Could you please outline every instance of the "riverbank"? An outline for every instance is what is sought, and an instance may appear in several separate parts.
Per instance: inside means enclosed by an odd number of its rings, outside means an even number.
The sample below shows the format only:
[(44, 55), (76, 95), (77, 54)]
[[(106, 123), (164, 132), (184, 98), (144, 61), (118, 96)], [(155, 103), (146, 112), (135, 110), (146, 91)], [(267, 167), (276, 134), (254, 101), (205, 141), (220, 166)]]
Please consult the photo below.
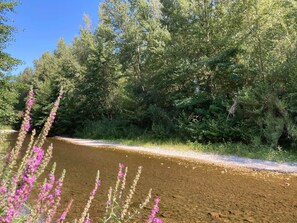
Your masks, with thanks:
[(6, 129), (0, 129), (0, 133), (13, 133), (18, 132), (16, 130)]
[[(295, 174), (260, 171), (244, 171), (240, 168), (227, 168), (223, 166), (211, 165), (197, 161), (190, 161), (167, 157), (163, 155), (147, 155), (138, 152), (139, 147), (135, 152), (126, 148), (120, 149), (116, 148), (114, 144), (105, 146), (91, 145), (93, 140), (86, 145), (80, 144), (54, 138), (47, 138), (46, 146), (52, 143), (54, 147), (53, 157), (50, 164), (57, 163), (56, 174), (60, 173), (66, 168), (67, 174), (63, 186), (61, 207), (65, 207), (73, 197), (75, 201), (69, 213), (69, 219), (80, 217), (94, 184), (94, 178), (99, 168), (102, 184), (90, 209), (90, 215), (94, 217), (94, 221), (100, 221), (100, 217), (104, 215), (107, 195), (110, 185), (114, 185), (117, 176), (119, 163), (123, 163), (129, 168), (127, 182), (127, 193), (138, 166), (143, 166), (143, 171), (131, 207), (137, 207), (145, 197), (150, 188), (154, 188), (152, 196), (161, 198), (159, 215), (165, 223), (171, 223), (222, 222), (295, 222), (296, 216), (296, 201), (297, 179)], [(153, 204), (151, 202), (142, 215), (143, 223), (148, 217)], [(10, 140), (15, 141), (18, 134), (9, 134)], [(44, 174), (48, 174), (49, 168)]]
[[(114, 185), (118, 171), (118, 163), (124, 163), (129, 169), (127, 179), (127, 192), (128, 192), (138, 167), (143, 165), (143, 171), (131, 207), (138, 207), (139, 203), (144, 199), (149, 189), (153, 188), (152, 196), (161, 198), (159, 215), (165, 223), (229, 222), (295, 222), (297, 217), (296, 212), (296, 201), (297, 181), (296, 174), (261, 171), (242, 171), (242, 168), (229, 168), (203, 163), (199, 161), (189, 161), (157, 155), (148, 155), (109, 146), (88, 146), (80, 145), (48, 137), (47, 144), (53, 143), (54, 149), (52, 163), (57, 162), (57, 173), (61, 173), (66, 168), (67, 173), (63, 187), (63, 200), (61, 204), (64, 208), (72, 197), (76, 200), (69, 214), (70, 219), (77, 218), (82, 212), (94, 183), (94, 177), (99, 168), (102, 182), (101, 186), (90, 210), (90, 216), (94, 216), (94, 221), (99, 221), (105, 210), (107, 194), (110, 186)], [(153, 204), (151, 202), (142, 217), (144, 223), (148, 217)]]
[(189, 160), (209, 163), (222, 166), (236, 167), (253, 169), (271, 171), (293, 173), (297, 173), (297, 163), (289, 162), (284, 162), (282, 163), (274, 161), (246, 158), (241, 157), (232, 155), (225, 155), (213, 154), (200, 151), (193, 151), (186, 147), (181, 146), (177, 148), (167, 147), (163, 145), (161, 146), (141, 146), (129, 145), (117, 142), (109, 142), (100, 140), (80, 139), (76, 138), (58, 137), (54, 137), (56, 139), (79, 145), (95, 147), (108, 147), (117, 149), (122, 150), (129, 150), (129, 151), (151, 155), (163, 156)]
[(241, 157), (246, 158), (257, 159), (269, 161), (275, 161), (280, 163), (287, 162), (297, 162), (297, 152), (290, 150), (285, 150), (280, 147), (276, 150), (264, 145), (248, 145), (240, 143), (215, 143), (205, 144), (189, 142), (186, 143), (184, 142), (168, 140), (164, 141), (165, 140), (139, 139), (116, 139), (112, 140), (102, 140), (105, 141), (110, 141), (115, 142), (121, 144), (133, 146), (140, 146), (152, 148), (156, 148), (173, 149), (181, 151), (193, 151), (206, 153), (210, 153), (218, 155), (228, 155)]
[[(138, 140), (114, 140), (113, 142), (102, 140), (83, 139), (62, 137), (54, 137), (54, 138), (75, 144), (96, 147), (112, 147), (117, 149), (128, 150), (134, 152), (179, 158), (180, 159), (184, 159), (210, 163), (222, 166), (240, 167), (245, 168), (270, 171), (293, 173), (297, 172), (297, 155), (294, 153), (281, 150), (262, 150), (250, 148), (246, 146), (238, 144), (218, 144), (220, 145), (212, 144), (206, 145), (190, 143), (192, 144), (185, 144), (174, 142), (161, 142), (153, 143), (148, 141)], [(0, 129), (0, 133), (13, 133), (18, 131), (8, 129)]]

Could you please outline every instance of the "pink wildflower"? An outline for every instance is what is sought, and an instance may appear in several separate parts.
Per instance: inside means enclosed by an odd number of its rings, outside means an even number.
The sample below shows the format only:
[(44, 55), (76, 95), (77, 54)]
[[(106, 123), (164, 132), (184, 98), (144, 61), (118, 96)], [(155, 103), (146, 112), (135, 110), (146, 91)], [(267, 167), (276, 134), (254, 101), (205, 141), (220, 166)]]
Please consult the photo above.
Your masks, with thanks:
[(43, 203), (48, 195), (51, 189), (52, 189), (55, 182), (55, 176), (52, 174), (50, 174), (49, 177), (49, 181), (46, 181), (43, 185), (41, 189), (39, 194), (38, 195), (37, 203), (38, 211), (41, 211), (41, 203)]
[(159, 218), (155, 218), (153, 222), (156, 223), (163, 223), (161, 219)]
[(119, 170), (118, 176), (119, 178), (123, 178), (124, 175), (123, 170), (124, 166), (125, 167), (123, 163), (120, 163), (119, 166), (120, 169)]
[(31, 118), (29, 116), (24, 124), (24, 129), (27, 133), (28, 132), (31, 126), (30, 123)]
[(158, 203), (160, 202), (160, 198), (157, 198), (153, 201), (155, 201), (155, 205), (154, 205), (152, 210), (151, 215), (150, 215), (148, 220), (147, 223), (162, 223), (162, 220), (159, 218), (157, 218), (155, 217), (158, 212), (159, 212), (159, 208)]
[(18, 211), (20, 207), (23, 202), (27, 201), (29, 194), (30, 193), (33, 186), (33, 184), (36, 180), (35, 174), (40, 164), (44, 154), (41, 148), (36, 147), (33, 149), (33, 153), (31, 157), (28, 161), (26, 165), (26, 168), (23, 174), (22, 179), (19, 183), (19, 185), (15, 192), (11, 194), (8, 194), (7, 204), (5, 212), (5, 215), (0, 218), (1, 223), (2, 222), (11, 222), (18, 213)]
[(30, 109), (31, 109), (34, 103), (34, 92), (32, 88), (29, 92), (27, 101), (26, 102), (27, 107)]
[(90, 223), (91, 221), (89, 215), (85, 218), (84, 223)]
[(33, 89), (31, 89), (28, 95), (28, 98), (26, 103), (26, 107), (23, 120), (15, 146), (11, 151), (8, 156), (5, 164), (8, 165), (8, 169), (12, 169), (15, 167), (17, 159), (24, 141), (27, 133), (30, 128), (30, 111), (31, 111), (34, 99), (34, 94)]
[(56, 116), (56, 112), (52, 112), (50, 113), (50, 117), (53, 121), (54, 120)]
[(52, 219), (56, 211), (60, 204), (61, 196), (61, 191), (63, 184), (63, 180), (65, 175), (65, 171), (63, 171), (61, 178), (58, 179), (55, 183), (55, 188), (52, 194), (48, 195), (48, 197), (47, 204), (49, 208), (46, 208), (47, 212), (47, 217), (45, 222), (52, 222)]
[(0, 194), (4, 193), (8, 190), (7, 189), (6, 187), (0, 187)]
[(59, 219), (58, 218), (57, 223), (64, 221), (72, 205), (73, 201), (73, 199), (71, 199), (71, 200), (68, 204), (66, 208), (63, 212)]
[(95, 196), (96, 193), (98, 189), (101, 185), (101, 181), (98, 179), (96, 183), (97, 185), (90, 194), (90, 196)]

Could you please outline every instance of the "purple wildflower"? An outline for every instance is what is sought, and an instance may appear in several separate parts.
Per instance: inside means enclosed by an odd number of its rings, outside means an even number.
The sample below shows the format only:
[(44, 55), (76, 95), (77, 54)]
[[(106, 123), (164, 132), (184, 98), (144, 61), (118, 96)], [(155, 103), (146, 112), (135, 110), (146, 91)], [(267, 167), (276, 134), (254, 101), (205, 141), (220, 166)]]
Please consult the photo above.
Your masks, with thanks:
[(34, 94), (33, 89), (31, 89), (28, 95), (28, 98), (26, 103), (26, 107), (23, 120), (15, 146), (10, 152), (6, 159), (5, 166), (7, 165), (7, 171), (8, 169), (12, 169), (15, 167), (17, 159), (26, 136), (26, 135), (30, 128), (30, 111), (31, 111), (34, 100)]
[(50, 113), (50, 117), (53, 121), (54, 120), (56, 116), (56, 112), (52, 112)]
[(52, 222), (52, 219), (54, 215), (55, 214), (57, 209), (60, 204), (61, 196), (61, 191), (63, 184), (63, 180), (65, 175), (65, 171), (63, 171), (61, 178), (58, 179), (55, 183), (55, 188), (51, 194), (47, 196), (47, 206), (51, 208), (46, 208), (47, 212), (47, 217), (45, 221), (47, 223)]
[(153, 222), (156, 223), (163, 223), (163, 221), (159, 218), (155, 218)]
[(66, 208), (63, 212), (59, 219), (58, 218), (57, 223), (64, 221), (72, 205), (73, 201), (73, 199), (71, 199), (71, 200), (68, 204)]
[(31, 126), (30, 123), (31, 117), (30, 119), (29, 115), (25, 123), (24, 124), (24, 129), (27, 133), (28, 132)]
[(6, 187), (0, 187), (0, 194), (4, 193), (8, 190), (7, 189)]
[(85, 218), (84, 223), (90, 223), (91, 221), (89, 215)]
[(120, 163), (119, 166), (119, 171), (118, 176), (119, 178), (123, 178), (124, 175), (123, 170), (124, 166), (125, 167), (123, 163)]
[(159, 198), (157, 198), (153, 201), (155, 201), (155, 205), (154, 205), (152, 210), (151, 215), (150, 215), (148, 220), (147, 223), (162, 223), (162, 220), (159, 218), (157, 218), (155, 217), (158, 212), (159, 212), (159, 208), (158, 203), (159, 203), (161, 199)]
[(98, 189), (101, 185), (101, 181), (98, 179), (96, 183), (97, 185), (90, 194), (90, 196), (95, 196), (96, 193)]
[(32, 88), (29, 92), (27, 101), (26, 102), (27, 107), (30, 109), (31, 109), (34, 103), (34, 92)]
[(38, 195), (37, 203), (38, 211), (41, 211), (41, 203), (43, 203), (48, 195), (51, 189), (52, 189), (55, 182), (55, 176), (52, 174), (50, 174), (49, 177), (49, 181), (46, 181), (43, 185), (41, 189), (39, 194)]
[(5, 215), (0, 218), (1, 223), (2, 222), (11, 222), (13, 219), (18, 213), (19, 207), (20, 209), (21, 204), (27, 200), (33, 186), (33, 184), (36, 180), (35, 174), (40, 164), (44, 154), (42, 149), (37, 147), (33, 148), (33, 153), (26, 165), (26, 170), (25, 168), (21, 181), (18, 183), (20, 184), (14, 193), (8, 195), (7, 203), (7, 207), (5, 211)]

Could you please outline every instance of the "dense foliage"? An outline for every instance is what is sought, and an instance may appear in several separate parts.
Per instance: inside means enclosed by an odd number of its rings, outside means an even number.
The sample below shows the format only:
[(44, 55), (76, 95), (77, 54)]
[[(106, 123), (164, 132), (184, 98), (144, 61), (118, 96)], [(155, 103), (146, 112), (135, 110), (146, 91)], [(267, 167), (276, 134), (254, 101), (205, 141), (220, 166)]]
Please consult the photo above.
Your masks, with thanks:
[(7, 1), (5, 0), (0, 2), (0, 125), (10, 125), (16, 121), (16, 114), (14, 110), (14, 107), (17, 102), (18, 97), (17, 88), (18, 90), (18, 85), (14, 83), (12, 77), (5, 76), (6, 72), (11, 71), (11, 69), (20, 62), (7, 53), (5, 51), (8, 43), (12, 40), (15, 29), (11, 24), (11, 22), (7, 14), (13, 11), (17, 3), (16, 1)]
[(297, 30), (296, 15), (297, 3), (293, 0), (274, 1), (268, 0), (223, 0), (105, 0), (100, 6), (100, 22), (96, 27), (92, 27), (88, 17), (85, 17), (86, 24), (71, 44), (66, 44), (61, 38), (54, 52), (46, 52), (36, 61), (33, 69), (26, 69), (19, 77), (21, 83), (35, 86), (38, 95), (34, 118), (37, 128), (43, 122), (50, 107), (48, 105), (56, 96), (60, 87), (64, 87), (65, 95), (57, 122), (54, 128), (56, 134), (79, 134), (90, 137), (101, 138), (112, 138), (148, 136), (161, 139), (176, 138), (200, 142), (241, 142), (249, 144), (266, 144), (274, 148), (279, 146), (292, 147), (297, 141), (297, 75), (296, 44)]
[(6, 49), (8, 42), (12, 40), (13, 35), (12, 35), (15, 30), (15, 28), (11, 25), (10, 24), (10, 20), (8, 16), (6, 15), (10, 12), (14, 12), (13, 11), (17, 3), (16, 1), (10, 1), (4, 0), (0, 2), (0, 31), (1, 29), (0, 36), (0, 75), (3, 75), (3, 72), (8, 71), (13, 67), (19, 63), (20, 62), (7, 53), (5, 51), (5, 47)]

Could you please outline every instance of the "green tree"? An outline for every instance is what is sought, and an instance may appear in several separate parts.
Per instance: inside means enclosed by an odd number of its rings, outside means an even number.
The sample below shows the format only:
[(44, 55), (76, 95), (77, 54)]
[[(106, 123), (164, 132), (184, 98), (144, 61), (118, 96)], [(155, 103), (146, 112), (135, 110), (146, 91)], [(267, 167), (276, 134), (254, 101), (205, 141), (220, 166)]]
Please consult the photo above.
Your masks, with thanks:
[(121, 99), (122, 109), (125, 117), (131, 121), (140, 125), (149, 126), (151, 122), (148, 111), (149, 105), (160, 101), (155, 92), (155, 86), (152, 81), (159, 74), (158, 72), (161, 68), (166, 45), (170, 38), (170, 34), (165, 26), (162, 25), (162, 5), (159, 0), (143, 1), (145, 0), (129, 1), (122, 1), (108, 0), (102, 6), (102, 14), (105, 21), (113, 31), (115, 35), (116, 44), (116, 48), (120, 62), (122, 66), (122, 72), (123, 76), (122, 81), (123, 87), (121, 93)]
[(13, 82), (12, 77), (6, 76), (0, 79), (0, 126), (3, 125), (12, 125), (16, 120), (16, 113), (14, 107), (16, 103), (17, 105), (18, 99), (18, 93), (16, 90), (16, 84)]
[(113, 96), (118, 83), (120, 72), (120, 66), (117, 59), (115, 49), (115, 40), (111, 30), (109, 29), (107, 24), (102, 20), (94, 32), (87, 28), (81, 30), (81, 35), (80, 44), (85, 46), (84, 52), (88, 52), (84, 62), (84, 70), (82, 80), (79, 86), (81, 97), (81, 106), (86, 109), (82, 111), (86, 120), (97, 120), (105, 116), (112, 116), (112, 109), (114, 109)]
[(45, 52), (39, 59), (34, 61), (34, 68), (33, 85), (35, 89), (36, 95), (36, 102), (33, 108), (32, 115), (34, 122), (35, 127), (39, 130), (46, 119), (49, 111), (50, 111), (52, 99), (56, 96), (55, 94), (58, 90), (59, 87), (58, 82), (59, 78), (58, 69), (58, 61), (54, 54), (49, 52)]
[(17, 65), (20, 61), (14, 58), (9, 54), (5, 52), (5, 48), (6, 48), (8, 43), (12, 40), (14, 31), (15, 31), (15, 27), (9, 24), (10, 18), (6, 15), (10, 12), (13, 12), (16, 5), (17, 5), (17, 1), (7, 1), (5, 0), (0, 2), (0, 77), (2, 77), (4, 72), (10, 71), (13, 67)]
[[(81, 28), (80, 35), (75, 38), (72, 44), (67, 44), (61, 39), (54, 53), (45, 53), (35, 64), (33, 71), (27, 70), (19, 78), (19, 82), (28, 83), (32, 80), (39, 94), (35, 114), (41, 117), (48, 111), (47, 105), (57, 95), (59, 87), (64, 87), (65, 95), (55, 128), (56, 132), (72, 134), (86, 124), (88, 130), (97, 129), (106, 130), (106, 125), (110, 127), (105, 136), (112, 134), (117, 137), (128, 136), (131, 132), (138, 136), (144, 132), (155, 137), (178, 137), (188, 140), (204, 142), (224, 142), (228, 141), (250, 143), (259, 142), (275, 148), (279, 145), (294, 145), (297, 141), (297, 100), (296, 23), (296, 2), (292, 0), (277, 1), (265, 0), (226, 1), (208, 0), (105, 0), (100, 7), (100, 23), (93, 28), (89, 18), (85, 15), (85, 27)], [(43, 122), (43, 117), (37, 122)]]
[(17, 65), (20, 61), (12, 57), (12, 56), (5, 52), (5, 50), (8, 44), (13, 38), (13, 34), (15, 30), (14, 26), (10, 25), (10, 19), (7, 14), (14, 11), (15, 6), (17, 5), (17, 1), (1, 1), (0, 4), (0, 124), (4, 124), (9, 125), (14, 122), (16, 118), (13, 105), (18, 101), (16, 101), (17, 97), (17, 93), (13, 81), (11, 77), (4, 75), (9, 71), (11, 71), (13, 67)]

